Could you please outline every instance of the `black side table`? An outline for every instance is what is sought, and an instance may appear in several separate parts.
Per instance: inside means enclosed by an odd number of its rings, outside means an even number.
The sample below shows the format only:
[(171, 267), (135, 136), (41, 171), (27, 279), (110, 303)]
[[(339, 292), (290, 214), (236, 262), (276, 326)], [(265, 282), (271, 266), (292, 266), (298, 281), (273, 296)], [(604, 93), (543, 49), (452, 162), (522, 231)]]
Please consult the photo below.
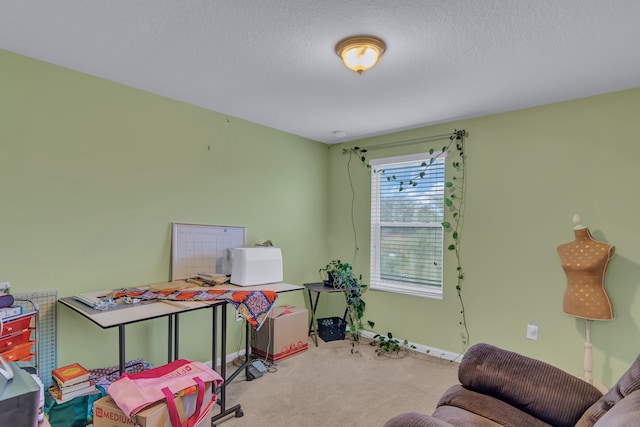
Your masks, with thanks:
[[(316, 283), (307, 283), (303, 285), (307, 289), (311, 308), (311, 320), (309, 326), (308, 332), (308, 336), (312, 336), (316, 347), (318, 347), (318, 335), (316, 317), (315, 315), (319, 299), (321, 293), (328, 293), (343, 292), (343, 290), (335, 288), (331, 286), (326, 286), (321, 281)], [(312, 296), (312, 291), (316, 294), (314, 302)], [(343, 315), (343, 321), (346, 316), (346, 308), (344, 317)]]

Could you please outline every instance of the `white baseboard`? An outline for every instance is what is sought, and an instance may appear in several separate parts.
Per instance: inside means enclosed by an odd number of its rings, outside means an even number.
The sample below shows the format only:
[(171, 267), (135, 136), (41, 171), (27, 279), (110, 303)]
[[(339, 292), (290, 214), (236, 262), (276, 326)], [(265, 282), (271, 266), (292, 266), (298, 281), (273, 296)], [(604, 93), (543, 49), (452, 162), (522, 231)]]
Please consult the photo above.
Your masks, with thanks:
[[(241, 350), (233, 353), (227, 354), (226, 360), (227, 364), (233, 361), (238, 357), (244, 357), (245, 353), (246, 353), (244, 349)], [(204, 362), (207, 366), (212, 367), (212, 362), (213, 361), (209, 360)], [(219, 366), (221, 363), (221, 358), (219, 358), (218, 357), (216, 366)]]
[[(408, 342), (407, 346), (415, 346), (415, 351), (421, 353), (427, 354), (431, 356), (454, 362), (460, 362), (463, 354), (454, 353), (452, 352), (416, 343)], [(361, 335), (366, 338), (373, 339), (376, 333), (369, 331), (361, 331)], [(394, 339), (397, 339), (402, 342), (405, 340), (394, 337)]]
[[(463, 354), (456, 353), (416, 343), (408, 342), (408, 346), (415, 345), (415, 351), (420, 353), (427, 354), (431, 356), (454, 362), (460, 362)], [(234, 360), (238, 357), (242, 357), (246, 354), (243, 348), (242, 350), (228, 354), (226, 359), (228, 363)], [(361, 331), (362, 336), (369, 339), (374, 339), (375, 333), (370, 331)], [(216, 366), (219, 366), (222, 360), (218, 357)], [(211, 367), (211, 360), (209, 360), (204, 363)], [(397, 338), (400, 342), (405, 340)]]

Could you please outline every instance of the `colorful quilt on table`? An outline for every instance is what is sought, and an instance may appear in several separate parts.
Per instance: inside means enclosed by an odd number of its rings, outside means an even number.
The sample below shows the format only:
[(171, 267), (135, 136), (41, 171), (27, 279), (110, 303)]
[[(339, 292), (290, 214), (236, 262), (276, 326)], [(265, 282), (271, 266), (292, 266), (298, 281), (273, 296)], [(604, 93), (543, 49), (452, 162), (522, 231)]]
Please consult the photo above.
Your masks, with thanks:
[(154, 291), (139, 289), (121, 289), (111, 294), (110, 297), (115, 299), (125, 297), (147, 300), (197, 301), (212, 301), (216, 300), (225, 301), (232, 305), (243, 318), (247, 320), (252, 327), (257, 330), (261, 327), (277, 298), (276, 291), (260, 290), (248, 291), (215, 289), (191, 290), (178, 290)]

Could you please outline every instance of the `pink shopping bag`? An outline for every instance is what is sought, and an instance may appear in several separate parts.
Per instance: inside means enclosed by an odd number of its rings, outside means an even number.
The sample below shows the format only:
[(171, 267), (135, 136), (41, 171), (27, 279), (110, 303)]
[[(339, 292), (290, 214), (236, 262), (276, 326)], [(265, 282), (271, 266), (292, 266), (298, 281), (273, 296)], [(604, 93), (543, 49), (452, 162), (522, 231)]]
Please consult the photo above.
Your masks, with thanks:
[[(210, 402), (204, 402), (204, 384), (209, 382), (213, 383), (214, 389), (222, 384), (223, 379), (217, 372), (201, 362), (180, 359), (162, 366), (138, 373), (131, 374), (125, 373), (108, 387), (108, 393), (121, 410), (129, 417), (135, 415), (138, 411), (151, 404), (166, 399), (167, 406), (173, 427), (191, 427), (208, 412), (218, 397), (214, 393)], [(182, 423), (179, 418), (173, 396), (177, 393), (195, 386), (197, 387), (196, 408), (188, 420)]]

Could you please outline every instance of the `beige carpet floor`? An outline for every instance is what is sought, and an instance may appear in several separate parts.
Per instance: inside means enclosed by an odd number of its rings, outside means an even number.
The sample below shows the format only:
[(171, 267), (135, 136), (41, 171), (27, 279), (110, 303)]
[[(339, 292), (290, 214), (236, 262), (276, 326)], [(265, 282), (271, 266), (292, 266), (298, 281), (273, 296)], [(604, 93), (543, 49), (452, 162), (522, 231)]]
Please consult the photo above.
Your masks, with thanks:
[(423, 354), (414, 354), (398, 359), (377, 356), (367, 340), (359, 345), (360, 354), (351, 354), (351, 340), (324, 342), (319, 339), (319, 348), (309, 339), (309, 350), (278, 362), (272, 367), (272, 371), (253, 381), (246, 381), (244, 374), (237, 376), (227, 387), (227, 408), (239, 403), (244, 413), (243, 417), (237, 418), (230, 416), (216, 422), (219, 427), (235, 427), (239, 426), (262, 427), (288, 426), (293, 427), (332, 427), (341, 426), (366, 427), (381, 426), (394, 415), (409, 411), (432, 412), (441, 394), (450, 386), (457, 383), (457, 363), (439, 359)]

